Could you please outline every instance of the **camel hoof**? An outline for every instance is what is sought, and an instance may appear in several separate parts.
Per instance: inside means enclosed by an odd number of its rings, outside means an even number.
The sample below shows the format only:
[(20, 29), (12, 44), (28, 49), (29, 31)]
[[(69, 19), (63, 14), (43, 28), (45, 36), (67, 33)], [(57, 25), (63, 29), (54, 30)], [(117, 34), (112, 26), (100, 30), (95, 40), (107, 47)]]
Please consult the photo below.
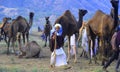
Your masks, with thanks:
[(64, 66), (64, 70), (70, 69), (72, 67), (68, 65), (66, 66)]
[(77, 60), (75, 58), (74, 63), (77, 63)]
[(110, 71), (106, 70), (107, 69), (103, 67), (103, 71), (108, 72)]
[(99, 65), (98, 61), (97, 63), (96, 61), (95, 64)]
[(7, 56), (8, 55), (11, 53), (7, 52)]
[(23, 57), (19, 55), (18, 58), (22, 58)]
[(92, 64), (92, 60), (91, 62), (90, 60), (88, 64)]
[(46, 45), (43, 46), (46, 47)]
[(66, 62), (69, 64), (69, 61)]
[(50, 65), (51, 68), (55, 68), (55, 65)]

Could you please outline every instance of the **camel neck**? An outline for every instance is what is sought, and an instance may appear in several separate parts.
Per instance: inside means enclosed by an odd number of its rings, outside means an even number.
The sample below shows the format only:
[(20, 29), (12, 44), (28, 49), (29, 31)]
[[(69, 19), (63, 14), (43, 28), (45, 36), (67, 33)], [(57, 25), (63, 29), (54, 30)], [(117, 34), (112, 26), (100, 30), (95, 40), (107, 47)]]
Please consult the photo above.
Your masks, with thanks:
[(118, 8), (117, 6), (114, 10), (114, 22), (115, 28), (118, 24)]
[(50, 23), (49, 19), (47, 22), (46, 20), (46, 24), (50, 24)]
[(82, 25), (83, 20), (83, 16), (79, 16), (78, 24), (77, 25), (78, 29), (80, 29)]
[(114, 17), (113, 15), (114, 19), (114, 27), (115, 29), (118, 25), (118, 10), (119, 4), (119, 0), (114, 1), (116, 0), (112, 0), (111, 2), (114, 9)]
[(29, 23), (30, 28), (31, 27), (33, 22), (33, 18), (30, 18)]
[(3, 21), (3, 26), (1, 27), (4, 27), (7, 22), (6, 20), (4, 23)]

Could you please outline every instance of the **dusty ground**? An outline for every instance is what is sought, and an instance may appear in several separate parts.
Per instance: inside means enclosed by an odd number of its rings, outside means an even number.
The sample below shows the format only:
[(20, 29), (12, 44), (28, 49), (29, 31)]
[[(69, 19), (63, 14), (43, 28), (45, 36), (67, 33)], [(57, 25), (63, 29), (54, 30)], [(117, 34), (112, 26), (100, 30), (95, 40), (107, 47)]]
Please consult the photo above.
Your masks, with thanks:
[[(11, 55), (7, 55), (5, 54), (7, 49), (6, 46), (5, 42), (4, 41), (0, 42), (0, 72), (105, 72), (103, 71), (102, 70), (102, 66), (94, 64), (94, 61), (93, 64), (89, 65), (88, 63), (90, 61), (84, 58), (80, 58), (79, 56), (81, 52), (81, 48), (78, 48), (78, 60), (76, 64), (73, 61), (73, 59), (70, 60), (69, 65), (70, 66), (72, 67), (69, 69), (61, 68), (63, 67), (52, 69), (50, 67), (50, 52), (48, 47), (43, 48), (45, 47), (43, 47), (44, 41), (41, 40), (39, 36), (40, 34), (41, 33), (33, 32), (32, 36), (31, 34), (30, 37), (30, 41), (34, 40), (37, 41), (40, 46), (41, 46), (42, 50), (43, 57), (42, 58), (30, 59), (20, 59), (16, 56), (12, 54)], [(115, 65), (115, 61), (114, 64), (113, 62), (109, 68), (108, 67), (109, 72), (116, 72), (114, 71)], [(65, 51), (67, 54), (66, 50), (67, 52), (67, 48), (65, 46)], [(17, 47), (16, 48), (17, 50)], [(100, 64), (100, 61), (99, 62)]]

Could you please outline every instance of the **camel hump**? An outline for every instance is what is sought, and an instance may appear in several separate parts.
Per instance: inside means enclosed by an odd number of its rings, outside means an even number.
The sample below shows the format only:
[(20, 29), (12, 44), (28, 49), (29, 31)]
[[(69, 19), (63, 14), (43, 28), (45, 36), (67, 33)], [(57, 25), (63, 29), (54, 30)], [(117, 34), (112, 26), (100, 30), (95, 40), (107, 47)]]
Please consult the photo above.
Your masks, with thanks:
[(24, 18), (21, 16), (19, 16), (15, 19), (18, 20)]
[(26, 46), (37, 45), (38, 45), (36, 41), (32, 41), (28, 43), (27, 42)]
[(70, 17), (68, 16), (72, 15), (70, 11), (71, 10), (66, 10), (63, 15)]
[(97, 10), (95, 15), (98, 15), (105, 14), (103, 11), (99, 10)]
[(74, 22), (71, 24), (77, 23), (76, 19), (75, 18), (72, 14), (70, 10), (66, 10), (62, 16), (63, 18), (64, 16), (68, 18), (67, 19), (71, 21), (72, 22)]
[(37, 44), (37, 42), (35, 41), (30, 42), (33, 43)]
[(96, 17), (98, 19), (103, 17), (101, 16), (105, 16), (106, 14), (100, 10), (97, 10), (95, 14), (92, 18), (92, 20), (96, 20)]

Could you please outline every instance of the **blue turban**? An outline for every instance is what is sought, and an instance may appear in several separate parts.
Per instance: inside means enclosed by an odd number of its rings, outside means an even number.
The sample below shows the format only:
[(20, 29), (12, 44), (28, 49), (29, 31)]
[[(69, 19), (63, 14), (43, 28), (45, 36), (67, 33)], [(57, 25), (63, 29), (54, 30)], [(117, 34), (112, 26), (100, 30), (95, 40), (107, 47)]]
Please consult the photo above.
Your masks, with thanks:
[[(56, 25), (52, 28), (51, 32), (51, 36), (55, 31), (57, 35), (57, 36), (61, 36), (63, 31), (62, 26), (61, 25), (57, 23), (58, 24), (54, 24)], [(57, 31), (54, 29), (58, 26), (60, 28), (59, 31)]]

